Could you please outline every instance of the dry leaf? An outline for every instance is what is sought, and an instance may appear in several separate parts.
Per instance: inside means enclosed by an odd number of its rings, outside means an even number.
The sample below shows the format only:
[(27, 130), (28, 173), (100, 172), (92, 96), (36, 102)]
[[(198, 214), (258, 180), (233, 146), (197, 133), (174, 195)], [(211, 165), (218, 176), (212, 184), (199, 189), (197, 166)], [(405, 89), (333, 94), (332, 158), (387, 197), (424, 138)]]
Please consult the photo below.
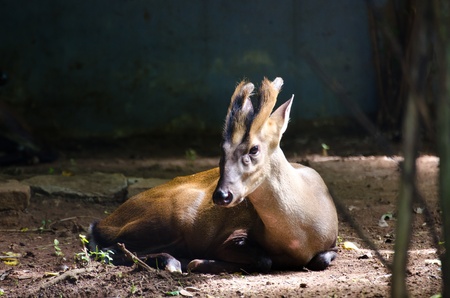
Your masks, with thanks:
[(378, 223), (379, 226), (382, 227), (387, 227), (389, 226), (387, 222), (385, 221), (387, 220), (391, 220), (393, 217), (392, 213), (385, 213), (387, 214), (383, 214), (380, 219)]
[(50, 277), (59, 276), (59, 273), (57, 272), (45, 272), (44, 275), (44, 277)]
[(422, 214), (424, 209), (425, 208), (416, 207), (418, 208), (414, 208), (414, 212), (417, 214)]
[(379, 220), (378, 225), (381, 227), (386, 227), (390, 226), (388, 224), (383, 217)]
[(7, 259), (3, 259), (3, 261), (6, 265), (11, 266), (17, 266), (19, 264), (19, 260), (18, 259), (14, 259), (8, 258)]
[(69, 177), (69, 176), (73, 176), (73, 173), (71, 171), (67, 171), (65, 170), (63, 171), (62, 172), (62, 176)]
[(442, 266), (441, 261), (442, 260), (436, 259), (426, 259), (425, 262), (427, 264), (435, 264), (439, 266)]
[(344, 242), (342, 247), (347, 250), (359, 250), (359, 248), (352, 242), (346, 241)]
[(21, 254), (20, 253), (8, 252), (3, 252), (1, 258), (1, 259), (6, 265), (11, 266), (16, 266), (20, 263), (19, 260), (20, 256), (21, 258)]
[(179, 294), (186, 297), (192, 297), (195, 295), (190, 292), (186, 290), (183, 289), (179, 291)]

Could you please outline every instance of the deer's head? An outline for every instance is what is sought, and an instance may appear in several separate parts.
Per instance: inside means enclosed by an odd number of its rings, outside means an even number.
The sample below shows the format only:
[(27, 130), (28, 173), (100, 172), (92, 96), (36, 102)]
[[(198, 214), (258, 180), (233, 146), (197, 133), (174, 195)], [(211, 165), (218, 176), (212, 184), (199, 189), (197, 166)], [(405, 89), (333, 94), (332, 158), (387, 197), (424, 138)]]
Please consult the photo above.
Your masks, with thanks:
[(278, 147), (282, 135), (286, 129), (293, 97), (271, 114), (276, 102), (277, 97), (283, 84), (283, 80), (279, 77), (272, 81), (264, 78), (259, 91), (255, 105), (253, 105), (250, 98), (255, 87), (251, 82), (242, 81), (236, 88), (231, 100), (227, 115), (223, 134), (222, 153), (220, 163), (220, 178), (217, 186), (213, 194), (213, 200), (215, 204), (228, 207), (236, 206), (249, 194), (253, 192), (267, 177), (271, 171), (271, 155)]

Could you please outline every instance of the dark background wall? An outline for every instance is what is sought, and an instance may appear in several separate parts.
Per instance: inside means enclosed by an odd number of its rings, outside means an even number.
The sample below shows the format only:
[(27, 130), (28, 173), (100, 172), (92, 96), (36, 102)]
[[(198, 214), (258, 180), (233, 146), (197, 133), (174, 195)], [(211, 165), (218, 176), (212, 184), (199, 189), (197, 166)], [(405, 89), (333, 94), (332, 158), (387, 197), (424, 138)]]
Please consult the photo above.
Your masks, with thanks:
[(2, 28), (0, 48), (0, 68), (10, 75), (9, 83), (0, 90), (0, 98), (16, 110), (38, 134), (60, 136), (72, 138), (94, 136), (113, 137), (145, 133), (215, 132), (220, 131), (230, 97), (237, 82), (244, 77), (258, 84), (265, 75), (271, 79), (280, 75), (286, 82), (279, 99), (280, 103), (295, 93), (291, 129), (302, 120), (323, 119), (350, 115), (335, 96), (309, 67), (302, 55), (305, 51), (311, 53), (323, 67), (327, 74), (339, 81), (349, 92), (348, 96), (367, 113), (376, 113), (377, 102), (370, 36), (365, 2), (348, 0), (270, 1), (266, 0), (236, 1), (203, 0), (191, 1), (144, 0), (128, 1), (77, 1), (73, 0), (55, 1), (16, 1), (0, 0), (0, 28)]

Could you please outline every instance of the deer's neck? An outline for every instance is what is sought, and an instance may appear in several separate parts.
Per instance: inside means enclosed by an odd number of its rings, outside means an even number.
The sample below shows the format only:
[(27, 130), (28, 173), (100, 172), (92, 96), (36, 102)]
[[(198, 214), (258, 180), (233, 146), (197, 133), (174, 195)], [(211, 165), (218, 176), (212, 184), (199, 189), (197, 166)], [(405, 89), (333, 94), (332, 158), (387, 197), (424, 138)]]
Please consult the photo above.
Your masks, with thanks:
[(299, 194), (301, 193), (302, 183), (296, 170), (288, 161), (279, 147), (271, 156), (270, 162), (268, 163), (266, 177), (259, 187), (252, 193), (248, 197), (254, 206), (264, 224), (267, 228), (271, 227), (286, 228), (291, 225), (295, 225), (302, 215), (297, 211), (301, 209), (301, 203)]

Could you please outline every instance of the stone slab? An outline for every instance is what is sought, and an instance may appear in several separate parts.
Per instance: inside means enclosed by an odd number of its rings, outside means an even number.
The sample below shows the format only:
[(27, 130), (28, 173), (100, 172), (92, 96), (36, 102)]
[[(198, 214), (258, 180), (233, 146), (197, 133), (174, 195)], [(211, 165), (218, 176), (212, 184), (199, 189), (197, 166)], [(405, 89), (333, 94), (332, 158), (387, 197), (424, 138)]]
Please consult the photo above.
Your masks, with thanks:
[(71, 197), (85, 199), (92, 199), (96, 201), (121, 201), (125, 199), (127, 186), (127, 178), (122, 174), (93, 173), (89, 174), (85, 174), (69, 176), (49, 175), (42, 175), (33, 177), (22, 181), (22, 183), (29, 185), (31, 188), (32, 192), (41, 193), (52, 196)]
[(148, 178), (146, 179), (136, 179), (137, 182), (132, 184), (128, 186), (128, 196), (129, 198), (135, 195), (154, 187), (165, 183), (169, 181), (169, 179), (152, 178)]
[(9, 180), (0, 182), (0, 210), (23, 210), (28, 207), (30, 203), (30, 199), (31, 195), (30, 188), (28, 185), (23, 184), (16, 180)]

